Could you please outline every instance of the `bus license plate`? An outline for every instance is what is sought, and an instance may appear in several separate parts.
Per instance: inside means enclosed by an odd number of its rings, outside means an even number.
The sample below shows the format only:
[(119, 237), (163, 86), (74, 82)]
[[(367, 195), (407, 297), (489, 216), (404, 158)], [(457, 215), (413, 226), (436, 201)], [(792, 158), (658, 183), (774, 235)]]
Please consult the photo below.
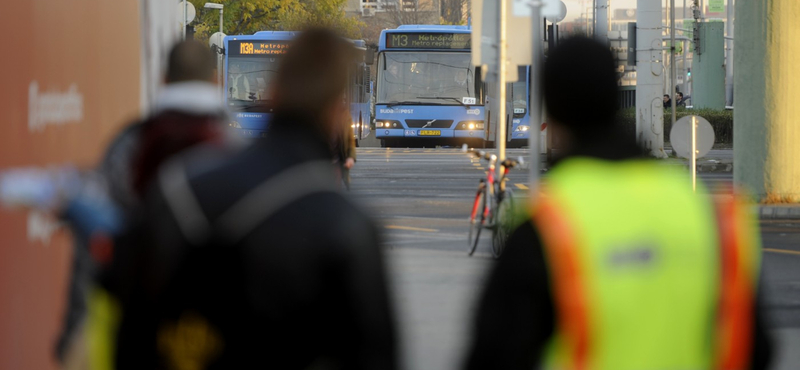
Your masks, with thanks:
[(439, 130), (420, 130), (419, 133), (420, 136), (439, 136), (441, 135), (441, 131)]

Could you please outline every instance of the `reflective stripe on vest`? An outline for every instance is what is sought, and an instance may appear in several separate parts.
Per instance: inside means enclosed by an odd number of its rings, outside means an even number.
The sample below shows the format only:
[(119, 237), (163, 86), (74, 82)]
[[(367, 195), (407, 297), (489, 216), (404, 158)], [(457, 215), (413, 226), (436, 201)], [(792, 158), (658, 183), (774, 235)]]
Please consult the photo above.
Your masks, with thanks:
[(532, 214), (544, 246), (556, 308), (556, 331), (545, 353), (546, 369), (716, 369), (733, 370), (744, 369), (749, 362), (754, 283), (758, 274), (758, 236), (742, 202), (722, 202), (716, 210), (709, 198), (692, 193), (687, 177), (680, 171), (645, 160), (613, 162), (577, 157), (564, 162), (550, 172)]
[(729, 196), (718, 201), (717, 210), (721, 247), (721, 282), (716, 355), (715, 369), (725, 370), (730, 369), (745, 369), (749, 367), (752, 351), (753, 325), (752, 321), (756, 287), (754, 283), (758, 280), (760, 262), (759, 257), (760, 244), (756, 223), (748, 217), (746, 204), (734, 196)]

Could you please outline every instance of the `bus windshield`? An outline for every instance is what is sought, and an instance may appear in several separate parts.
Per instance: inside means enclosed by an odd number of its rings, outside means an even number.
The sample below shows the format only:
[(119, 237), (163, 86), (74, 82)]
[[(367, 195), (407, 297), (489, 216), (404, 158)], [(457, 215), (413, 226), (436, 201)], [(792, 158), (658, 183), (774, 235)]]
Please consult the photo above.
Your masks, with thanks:
[(270, 86), (275, 78), (278, 62), (278, 58), (274, 57), (231, 57), (228, 59), (227, 80), (227, 92), (228, 104), (235, 110), (247, 111), (256, 106), (261, 106), (272, 98), (269, 95), (271, 91)]
[(527, 109), (528, 100), (527, 91), (527, 81), (519, 81), (512, 84), (512, 90), (511, 97), (513, 105), (514, 112), (516, 115), (518, 109)]
[[(476, 98), (480, 95), (476, 92), (475, 69), (470, 63), (470, 54), (466, 52), (415, 52), (388, 52), (382, 53), (379, 62), (378, 87), (377, 96), (378, 104), (386, 104), (394, 102), (451, 105), (460, 105), (465, 97)], [(476, 99), (477, 103), (482, 103)]]

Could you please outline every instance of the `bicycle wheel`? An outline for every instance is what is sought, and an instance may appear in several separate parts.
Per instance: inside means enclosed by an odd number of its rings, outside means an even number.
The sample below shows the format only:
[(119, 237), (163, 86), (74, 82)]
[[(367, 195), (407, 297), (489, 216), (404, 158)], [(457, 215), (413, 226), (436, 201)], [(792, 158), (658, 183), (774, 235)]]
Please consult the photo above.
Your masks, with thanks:
[(486, 197), (485, 186), (481, 186), (476, 193), (476, 194), (471, 213), (468, 240), (468, 255), (471, 256), (475, 251), (478, 244), (481, 231), (482, 230), (486, 220)]
[(514, 202), (513, 192), (509, 189), (508, 189), (503, 192), (496, 209), (494, 220), (494, 225), (492, 243), (492, 251), (495, 258), (499, 258), (503, 251), (507, 240), (511, 232), (514, 225), (513, 221), (516, 206)]

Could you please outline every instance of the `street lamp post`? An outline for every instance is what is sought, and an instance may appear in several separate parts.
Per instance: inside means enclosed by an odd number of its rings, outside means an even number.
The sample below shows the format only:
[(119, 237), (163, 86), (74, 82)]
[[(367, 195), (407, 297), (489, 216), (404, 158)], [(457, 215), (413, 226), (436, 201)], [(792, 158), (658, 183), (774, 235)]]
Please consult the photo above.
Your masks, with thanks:
[[(222, 4), (208, 2), (204, 4), (204, 8), (209, 9), (215, 9), (219, 10), (219, 33), (223, 35), (223, 15), (224, 5)], [(220, 50), (220, 44), (217, 47), (217, 58), (218, 80), (220, 84), (221, 90), (224, 85), (223, 78), (224, 78), (222, 68), (222, 53), (218, 50)]]

